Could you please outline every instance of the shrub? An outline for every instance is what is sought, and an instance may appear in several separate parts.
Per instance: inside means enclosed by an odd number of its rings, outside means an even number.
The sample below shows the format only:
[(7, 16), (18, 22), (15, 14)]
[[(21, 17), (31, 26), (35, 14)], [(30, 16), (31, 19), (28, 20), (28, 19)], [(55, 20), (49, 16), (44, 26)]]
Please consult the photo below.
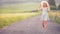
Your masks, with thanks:
[(56, 10), (56, 6), (51, 6), (50, 9), (52, 10)]
[(60, 4), (58, 7), (58, 10), (60, 10)]

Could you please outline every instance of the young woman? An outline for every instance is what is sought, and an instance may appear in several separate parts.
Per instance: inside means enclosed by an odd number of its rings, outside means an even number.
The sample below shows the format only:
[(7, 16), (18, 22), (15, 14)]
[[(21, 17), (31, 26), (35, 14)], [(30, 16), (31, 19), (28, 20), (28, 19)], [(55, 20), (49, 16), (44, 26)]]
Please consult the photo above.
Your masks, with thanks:
[(40, 8), (42, 11), (42, 15), (41, 16), (42, 20), (42, 24), (43, 28), (46, 28), (47, 26), (48, 14), (48, 13), (50, 10), (50, 6), (47, 1), (42, 1), (41, 3), (41, 7)]

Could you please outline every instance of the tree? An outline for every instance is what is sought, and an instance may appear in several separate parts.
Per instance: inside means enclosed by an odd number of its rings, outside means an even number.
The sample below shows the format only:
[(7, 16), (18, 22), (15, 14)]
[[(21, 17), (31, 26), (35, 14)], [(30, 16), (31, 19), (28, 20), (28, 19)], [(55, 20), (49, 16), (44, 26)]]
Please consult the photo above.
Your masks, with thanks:
[(59, 3), (58, 10), (60, 10), (60, 5)]
[(55, 0), (48, 0), (49, 4), (53, 6), (57, 6), (55, 4)]
[(48, 0), (48, 2), (50, 5), (51, 10), (56, 10), (56, 7), (55, 0)]

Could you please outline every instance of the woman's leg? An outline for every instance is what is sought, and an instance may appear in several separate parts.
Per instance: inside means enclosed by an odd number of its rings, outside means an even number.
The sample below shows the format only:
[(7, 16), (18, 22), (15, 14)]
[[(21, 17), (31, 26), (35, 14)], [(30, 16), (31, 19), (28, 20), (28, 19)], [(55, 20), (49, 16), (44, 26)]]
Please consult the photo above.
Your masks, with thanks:
[(45, 20), (43, 20), (42, 25), (45, 30), (47, 27), (47, 21)]

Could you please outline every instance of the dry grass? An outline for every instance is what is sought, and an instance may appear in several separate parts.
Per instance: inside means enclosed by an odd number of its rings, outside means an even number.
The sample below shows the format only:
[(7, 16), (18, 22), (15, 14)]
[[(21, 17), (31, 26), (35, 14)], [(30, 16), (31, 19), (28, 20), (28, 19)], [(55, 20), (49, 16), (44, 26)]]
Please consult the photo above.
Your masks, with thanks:
[(38, 14), (36, 13), (9, 13), (5, 14), (0, 14), (0, 18), (11, 17), (22, 16), (26, 16), (27, 15), (28, 16)]
[(55, 11), (57, 12), (50, 12), (49, 14), (51, 19), (52, 18), (55, 22), (60, 23), (60, 11)]
[(7, 26), (17, 21), (20, 21), (31, 17), (34, 16), (38, 15), (38, 13), (9, 13), (5, 14), (0, 14), (0, 28), (5, 27), (3, 26)]

